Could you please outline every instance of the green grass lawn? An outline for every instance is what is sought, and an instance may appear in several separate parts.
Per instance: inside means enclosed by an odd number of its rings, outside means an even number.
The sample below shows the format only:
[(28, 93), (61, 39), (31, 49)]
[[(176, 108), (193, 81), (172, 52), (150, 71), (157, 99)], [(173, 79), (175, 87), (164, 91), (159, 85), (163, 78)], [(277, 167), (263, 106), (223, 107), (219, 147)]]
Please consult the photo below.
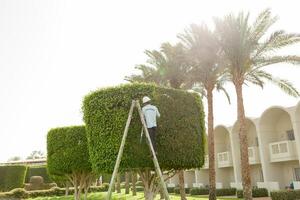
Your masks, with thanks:
[[(113, 199), (118, 200), (140, 200), (144, 199), (143, 194), (142, 192), (138, 192), (137, 194), (138, 195), (134, 197), (130, 194), (126, 195), (123, 193), (121, 194), (113, 193)], [(41, 197), (28, 199), (31, 200), (72, 200), (75, 198), (72, 196), (66, 196), (68, 197), (62, 196), (64, 197)], [(92, 193), (88, 195), (88, 200), (104, 200), (105, 198), (106, 193), (104, 192), (101, 192), (97, 193)], [(209, 198), (206, 196), (188, 196), (187, 199), (190, 200), (206, 200)], [(171, 199), (174, 200), (180, 200), (180, 196), (178, 195), (170, 195)], [(218, 200), (239, 200), (236, 198), (231, 198), (221, 197), (223, 198), (218, 198)], [(159, 195), (157, 195), (156, 199), (159, 200)]]

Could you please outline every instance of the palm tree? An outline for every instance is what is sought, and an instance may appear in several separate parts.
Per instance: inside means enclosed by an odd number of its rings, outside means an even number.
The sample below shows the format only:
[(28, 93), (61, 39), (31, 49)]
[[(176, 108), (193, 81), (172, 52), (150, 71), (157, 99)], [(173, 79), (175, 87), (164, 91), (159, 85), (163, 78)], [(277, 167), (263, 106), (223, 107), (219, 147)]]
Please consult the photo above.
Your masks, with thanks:
[(245, 128), (245, 115), (243, 99), (243, 85), (251, 83), (259, 86), (263, 88), (265, 81), (269, 81), (277, 86), (291, 96), (298, 97), (299, 93), (292, 85), (289, 81), (274, 77), (269, 73), (264, 71), (264, 67), (274, 64), (281, 63), (300, 64), (300, 57), (292, 55), (278, 55), (278, 50), (296, 43), (300, 41), (300, 34), (289, 34), (282, 30), (276, 31), (267, 36), (267, 33), (272, 25), (277, 21), (277, 17), (273, 17), (270, 10), (266, 9), (258, 15), (253, 24), (249, 24), (249, 13), (246, 14), (242, 12), (236, 16), (232, 14), (226, 16), (222, 19), (215, 19), (216, 30), (219, 42), (230, 64), (227, 68), (229, 79), (234, 85), (237, 97), (237, 115), (239, 127), (240, 152), (241, 158), (242, 180), (244, 191), (244, 198), (248, 200), (252, 199), (252, 194), (249, 162), (248, 157), (248, 143)]
[(200, 25), (192, 24), (189, 28), (184, 31), (184, 33), (178, 36), (181, 40), (186, 48), (187, 54), (187, 61), (191, 67), (190, 73), (192, 82), (197, 84), (200, 88), (201, 93), (207, 98), (208, 112), (207, 123), (208, 121), (208, 143), (209, 165), (209, 200), (216, 200), (216, 183), (215, 160), (214, 137), (214, 130), (213, 132), (214, 124), (213, 101), (213, 91), (216, 89), (221, 90), (225, 93), (229, 101), (229, 97), (223, 86), (225, 80), (224, 75), (225, 64), (222, 58), (222, 52), (213, 32), (208, 29), (206, 25)]
[[(154, 50), (150, 51), (146, 49), (145, 53), (148, 57), (147, 64), (137, 65), (136, 68), (142, 72), (140, 75), (132, 75), (124, 78), (131, 82), (149, 82), (155, 83), (158, 85), (165, 86), (177, 89), (183, 88), (187, 88), (187, 73), (188, 69), (186, 64), (186, 60), (184, 48), (182, 44), (180, 43), (173, 45), (169, 43), (162, 43), (160, 51)], [(180, 193), (182, 200), (186, 200), (186, 197), (184, 185), (184, 173), (183, 169), (178, 171)]]

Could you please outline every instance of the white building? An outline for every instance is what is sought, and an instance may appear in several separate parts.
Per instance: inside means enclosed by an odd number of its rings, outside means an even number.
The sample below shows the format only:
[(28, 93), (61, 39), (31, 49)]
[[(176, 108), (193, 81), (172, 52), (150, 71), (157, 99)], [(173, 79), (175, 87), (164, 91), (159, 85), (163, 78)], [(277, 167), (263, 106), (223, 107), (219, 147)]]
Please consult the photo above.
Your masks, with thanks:
[[(249, 161), (250, 165), (252, 185), (265, 188), (272, 190), (283, 189), (290, 186), (293, 181), (294, 189), (300, 189), (300, 101), (295, 107), (285, 108), (278, 106), (273, 106), (264, 111), (260, 117), (255, 119), (249, 118), (246, 119), (246, 128), (248, 136)], [(215, 137), (216, 169), (216, 176), (217, 188), (224, 188), (235, 187), (241, 190), (242, 186), (240, 155), (240, 146), (238, 134), (238, 122), (229, 127), (221, 125), (216, 126), (214, 130)], [(209, 185), (208, 174), (208, 158), (206, 155), (205, 164), (201, 169), (195, 170), (190, 170), (185, 172), (185, 177), (186, 187), (205, 187)], [(170, 186), (178, 184), (178, 178), (174, 177), (168, 181)]]

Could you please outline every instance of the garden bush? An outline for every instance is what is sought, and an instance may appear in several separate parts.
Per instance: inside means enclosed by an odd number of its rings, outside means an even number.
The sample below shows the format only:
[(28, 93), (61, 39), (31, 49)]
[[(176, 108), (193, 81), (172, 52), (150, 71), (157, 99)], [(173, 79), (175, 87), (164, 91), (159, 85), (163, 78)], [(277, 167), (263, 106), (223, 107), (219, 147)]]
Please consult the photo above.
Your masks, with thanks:
[(205, 195), (209, 194), (209, 189), (207, 188), (193, 188), (190, 190), (190, 194), (193, 195)]
[[(168, 89), (146, 84), (127, 84), (121, 86), (101, 89), (91, 93), (84, 98), (83, 105), (84, 120), (86, 124), (87, 134), (89, 146), (90, 158), (94, 171), (100, 173), (112, 173), (119, 149), (130, 106), (133, 99), (140, 99), (146, 95), (150, 97), (158, 108), (161, 114), (158, 124), (157, 144), (158, 158), (161, 169), (184, 169), (197, 168), (202, 166), (204, 161), (204, 135), (205, 131), (204, 124), (204, 116), (201, 98), (197, 94), (179, 90)], [(135, 168), (153, 168), (153, 164), (148, 146), (145, 139), (140, 144), (141, 123), (137, 112), (135, 109), (131, 123), (120, 167), (120, 171)]]
[(223, 188), (221, 189), (216, 189), (216, 195), (219, 196), (229, 196), (236, 195), (236, 188)]
[[(252, 191), (252, 197), (268, 197), (268, 190), (265, 188), (253, 188)], [(243, 190), (237, 190), (237, 197), (239, 198), (243, 198)]]
[(167, 187), (168, 193), (175, 193), (175, 187)]
[[(19, 198), (23, 199), (30, 198), (43, 197), (60, 196), (64, 196), (66, 191), (66, 189), (64, 188), (54, 187), (48, 190), (43, 190), (27, 191), (22, 188), (17, 188), (5, 193), (0, 193), (0, 199)], [(89, 192), (104, 192), (108, 191), (108, 187), (104, 186), (91, 186)], [(74, 193), (74, 188), (69, 188), (69, 195), (73, 195)]]
[(29, 183), (25, 183), (24, 189), (28, 191), (33, 190), (44, 190), (49, 189), (53, 187), (55, 187), (58, 185), (55, 183), (44, 183), (44, 180), (42, 176), (31, 176), (30, 179)]
[[(176, 194), (180, 194), (180, 188), (179, 187), (175, 187), (174, 190), (175, 195)], [(185, 193), (188, 194), (190, 193), (190, 188), (185, 188)]]
[(300, 199), (300, 190), (281, 190), (277, 191), (274, 191), (270, 192), (271, 199), (274, 200), (296, 200)]
[(71, 174), (77, 171), (84, 171), (91, 172), (91, 165), (89, 161), (89, 155), (87, 145), (87, 140), (84, 126), (72, 126), (70, 127), (64, 127), (51, 129), (48, 133), (47, 138), (47, 167), (50, 174), (55, 175), (64, 175)]
[(19, 188), (23, 187), (24, 184), (27, 167), (26, 166), (18, 165), (9, 165), (7, 166), (0, 166), (0, 191), (5, 192), (5, 191), (9, 191), (15, 188)]
[(25, 183), (29, 183), (30, 179), (30, 177), (35, 176), (39, 176), (43, 177), (45, 183), (51, 183), (53, 182), (50, 178), (48, 174), (46, 166), (29, 166), (27, 169), (26, 177), (25, 182)]

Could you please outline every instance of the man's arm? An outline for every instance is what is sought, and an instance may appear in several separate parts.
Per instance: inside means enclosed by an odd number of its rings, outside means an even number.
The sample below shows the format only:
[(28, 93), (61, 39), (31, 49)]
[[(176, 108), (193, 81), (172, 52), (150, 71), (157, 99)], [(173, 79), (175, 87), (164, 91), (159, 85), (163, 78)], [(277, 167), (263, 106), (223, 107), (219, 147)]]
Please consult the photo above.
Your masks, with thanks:
[(156, 108), (156, 113), (157, 117), (160, 117), (160, 114), (157, 107)]

